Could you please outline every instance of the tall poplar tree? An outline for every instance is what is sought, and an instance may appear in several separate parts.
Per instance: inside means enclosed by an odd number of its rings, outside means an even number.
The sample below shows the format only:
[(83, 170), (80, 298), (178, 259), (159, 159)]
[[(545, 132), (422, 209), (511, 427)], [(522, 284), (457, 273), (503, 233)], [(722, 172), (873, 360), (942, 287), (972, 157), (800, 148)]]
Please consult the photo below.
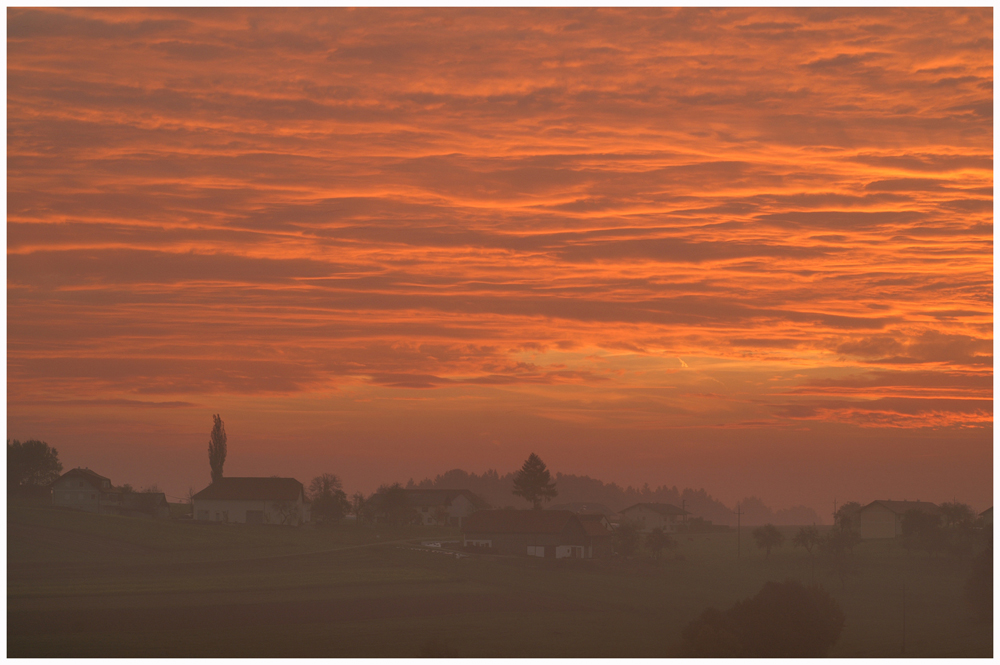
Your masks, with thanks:
[(227, 437), (224, 425), (219, 414), (214, 414), (214, 426), (212, 430), (208, 450), (212, 482), (215, 483), (223, 477), (223, 468), (227, 452)]
[(536, 454), (532, 453), (515, 476), (513, 494), (522, 497), (531, 502), (535, 510), (541, 510), (543, 500), (548, 501), (559, 494), (555, 488), (555, 482), (551, 480), (551, 476), (545, 464)]

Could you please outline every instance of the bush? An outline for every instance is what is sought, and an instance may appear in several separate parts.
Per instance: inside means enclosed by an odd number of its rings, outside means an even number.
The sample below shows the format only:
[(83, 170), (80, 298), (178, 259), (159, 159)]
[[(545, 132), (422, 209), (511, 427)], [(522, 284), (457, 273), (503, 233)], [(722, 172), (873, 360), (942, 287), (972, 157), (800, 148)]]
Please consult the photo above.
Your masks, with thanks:
[(796, 581), (781, 583), (767, 582), (756, 596), (739, 602), (723, 613), (711, 607), (684, 629), (680, 656), (687, 657), (815, 658), (824, 656), (840, 637), (845, 620), (844, 615), (837, 602), (820, 585), (807, 587)]
[(966, 585), (966, 596), (977, 620), (988, 624), (992, 623), (993, 615), (993, 562), (992, 545), (982, 551), (972, 561), (972, 572)]

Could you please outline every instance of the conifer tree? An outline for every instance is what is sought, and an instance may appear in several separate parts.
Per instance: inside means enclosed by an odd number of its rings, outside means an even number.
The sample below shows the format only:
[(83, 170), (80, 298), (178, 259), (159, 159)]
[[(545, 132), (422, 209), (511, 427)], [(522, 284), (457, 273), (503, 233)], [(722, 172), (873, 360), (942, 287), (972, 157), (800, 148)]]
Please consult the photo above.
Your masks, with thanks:
[(536, 454), (532, 453), (515, 476), (513, 494), (521, 497), (531, 502), (535, 510), (541, 510), (543, 500), (548, 501), (559, 494), (555, 488), (555, 482), (551, 480), (551, 476), (544, 463)]

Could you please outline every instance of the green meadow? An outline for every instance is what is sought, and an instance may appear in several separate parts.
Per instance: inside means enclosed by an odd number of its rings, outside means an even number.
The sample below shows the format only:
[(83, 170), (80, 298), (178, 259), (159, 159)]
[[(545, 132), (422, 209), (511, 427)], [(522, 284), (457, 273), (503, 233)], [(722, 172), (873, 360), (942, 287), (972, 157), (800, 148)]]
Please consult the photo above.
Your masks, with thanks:
[(677, 547), (658, 562), (642, 555), (630, 560), (584, 561), (452, 555), (419, 547), (419, 541), (460, 536), (456, 530), (419, 528), (361, 528), (347, 524), (328, 528), (203, 524), (83, 514), (42, 507), (11, 505), (8, 509), (8, 657), (412, 657), (422, 655), (481, 657), (661, 657), (675, 654), (683, 627), (709, 606), (723, 609), (757, 592), (765, 581), (795, 579), (823, 584), (839, 602), (848, 620), (831, 657), (992, 656), (992, 627), (973, 622), (962, 591), (969, 572), (969, 559), (907, 551), (893, 542), (865, 542), (856, 548), (848, 570), (835, 571), (826, 560), (786, 545), (766, 556), (752, 545), (748, 528), (743, 531), (738, 559), (736, 532), (678, 536)]

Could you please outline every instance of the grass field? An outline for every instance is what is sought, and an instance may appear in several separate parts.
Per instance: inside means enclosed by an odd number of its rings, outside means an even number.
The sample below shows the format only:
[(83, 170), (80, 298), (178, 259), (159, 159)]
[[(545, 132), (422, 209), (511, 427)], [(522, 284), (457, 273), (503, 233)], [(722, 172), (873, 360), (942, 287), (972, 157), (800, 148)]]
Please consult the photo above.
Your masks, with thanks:
[(659, 563), (645, 559), (589, 561), (469, 556), (461, 558), (412, 547), (421, 540), (459, 536), (455, 530), (412, 527), (369, 529), (346, 525), (329, 528), (217, 525), (81, 514), (41, 507), (10, 506), (8, 510), (8, 657), (365, 657), (413, 657), (423, 653), (477, 657), (657, 657), (675, 654), (683, 626), (710, 605), (722, 609), (757, 592), (766, 580), (813, 580), (824, 585), (841, 604), (848, 621), (830, 656), (899, 656), (917, 656), (992, 656), (992, 628), (972, 622), (963, 595), (969, 560), (910, 553), (891, 542), (867, 542), (856, 548), (853, 571), (842, 578), (818, 559), (814, 571), (805, 552), (785, 546), (767, 557), (750, 545), (749, 528), (743, 532), (741, 559), (736, 558), (736, 532), (679, 536), (677, 548)]

